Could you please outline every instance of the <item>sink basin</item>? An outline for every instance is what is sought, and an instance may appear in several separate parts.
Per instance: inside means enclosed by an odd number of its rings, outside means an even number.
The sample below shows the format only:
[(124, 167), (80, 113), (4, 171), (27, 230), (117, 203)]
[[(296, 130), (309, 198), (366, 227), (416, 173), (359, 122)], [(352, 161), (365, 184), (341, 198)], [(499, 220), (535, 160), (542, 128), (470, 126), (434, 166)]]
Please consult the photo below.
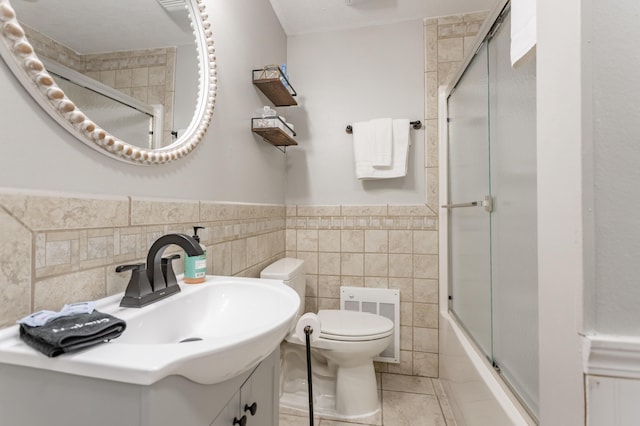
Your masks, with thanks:
[(208, 276), (205, 283), (193, 285), (180, 283), (182, 292), (142, 308), (121, 308), (119, 304), (122, 293), (96, 301), (96, 309), (125, 320), (128, 324), (125, 331), (118, 339), (78, 352), (49, 358), (24, 344), (18, 337), (18, 326), (0, 330), (0, 363), (31, 367), (89, 377), (143, 385), (150, 385), (168, 376), (178, 375), (200, 384), (215, 384), (239, 375), (255, 366), (277, 348), (293, 325), (300, 301), (295, 291), (278, 280), (249, 278)]

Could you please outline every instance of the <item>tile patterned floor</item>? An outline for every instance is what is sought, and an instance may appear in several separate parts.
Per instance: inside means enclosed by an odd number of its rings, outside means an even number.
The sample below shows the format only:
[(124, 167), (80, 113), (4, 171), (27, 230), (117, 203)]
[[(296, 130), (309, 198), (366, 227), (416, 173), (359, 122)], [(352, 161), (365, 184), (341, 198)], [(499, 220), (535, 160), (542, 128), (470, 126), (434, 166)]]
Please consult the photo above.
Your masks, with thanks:
[[(379, 377), (379, 393), (381, 400), (381, 409), (379, 413), (371, 418), (360, 420), (339, 421), (325, 418), (314, 418), (314, 426), (352, 426), (356, 425), (367, 426), (455, 426), (450, 407), (439, 380), (425, 377), (409, 376), (382, 373)], [(291, 410), (281, 409), (280, 418), (280, 426), (309, 426), (308, 414)]]

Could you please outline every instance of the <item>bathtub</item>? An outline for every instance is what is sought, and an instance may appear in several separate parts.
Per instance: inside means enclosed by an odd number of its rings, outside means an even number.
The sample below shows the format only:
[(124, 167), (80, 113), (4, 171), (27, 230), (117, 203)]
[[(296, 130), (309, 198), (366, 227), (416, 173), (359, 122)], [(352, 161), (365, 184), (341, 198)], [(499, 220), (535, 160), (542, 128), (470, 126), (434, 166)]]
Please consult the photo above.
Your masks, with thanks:
[(439, 377), (446, 394), (455, 419), (458, 426), (488, 426), (535, 425), (536, 423), (527, 412), (484, 357), (480, 353), (472, 342), (450, 314), (445, 310), (440, 311), (439, 334)]

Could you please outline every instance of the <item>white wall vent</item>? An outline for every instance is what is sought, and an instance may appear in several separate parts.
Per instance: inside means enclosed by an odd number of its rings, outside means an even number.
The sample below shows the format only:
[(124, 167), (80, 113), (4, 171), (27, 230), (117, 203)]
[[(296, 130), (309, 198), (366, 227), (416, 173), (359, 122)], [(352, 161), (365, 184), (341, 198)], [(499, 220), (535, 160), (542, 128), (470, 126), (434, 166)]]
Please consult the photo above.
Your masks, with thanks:
[(378, 356), (373, 360), (377, 361), (391, 363), (400, 363), (400, 312), (399, 289), (387, 289), (352, 287), (348, 287), (342, 286), (340, 294), (340, 309), (345, 310), (367, 312), (377, 314), (390, 319), (394, 324), (394, 330), (391, 344)]

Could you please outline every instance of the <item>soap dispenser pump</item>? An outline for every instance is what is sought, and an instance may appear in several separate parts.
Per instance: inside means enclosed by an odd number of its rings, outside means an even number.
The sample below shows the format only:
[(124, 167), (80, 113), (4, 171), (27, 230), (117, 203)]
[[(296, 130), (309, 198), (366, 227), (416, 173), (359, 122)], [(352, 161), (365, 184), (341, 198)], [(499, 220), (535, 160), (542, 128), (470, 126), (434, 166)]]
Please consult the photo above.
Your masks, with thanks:
[[(186, 252), (184, 255), (184, 282), (188, 284), (196, 284), (204, 282), (206, 277), (206, 247), (202, 244), (200, 244), (203, 251), (203, 254), (198, 256), (188, 256)], [(193, 226), (194, 232), (193, 238), (199, 243), (200, 243), (200, 238), (198, 235), (198, 230), (206, 228), (199, 226)]]

